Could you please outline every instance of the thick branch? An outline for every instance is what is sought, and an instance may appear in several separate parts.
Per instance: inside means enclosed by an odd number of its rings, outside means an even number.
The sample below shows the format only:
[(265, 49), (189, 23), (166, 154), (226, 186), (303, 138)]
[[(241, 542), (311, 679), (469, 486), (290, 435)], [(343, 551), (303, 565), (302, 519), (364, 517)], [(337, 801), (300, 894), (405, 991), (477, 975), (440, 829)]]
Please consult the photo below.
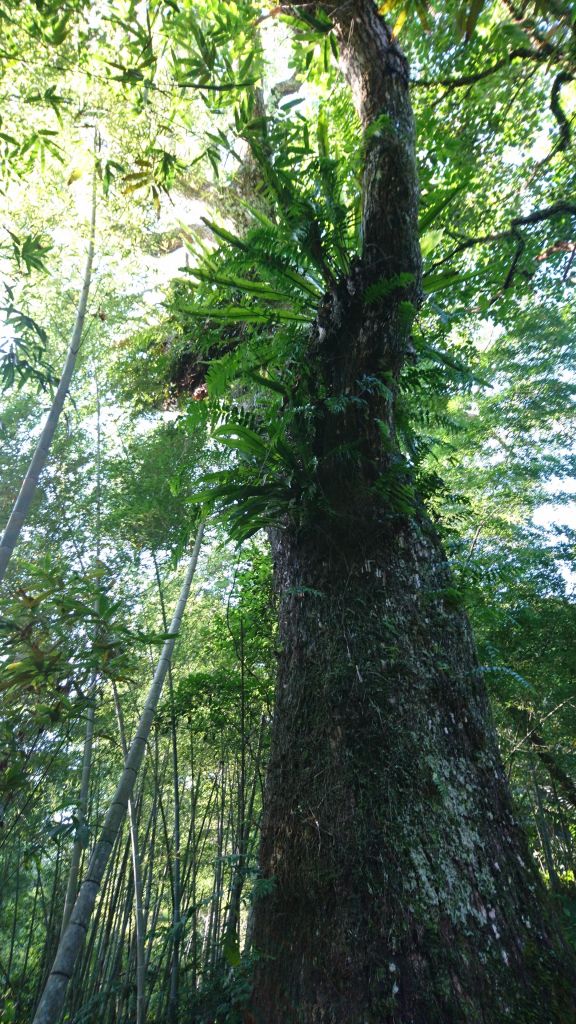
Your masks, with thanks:
[(510, 228), (502, 231), (463, 240), (446, 256), (433, 265), (433, 270), (450, 261), (457, 255), (476, 246), (518, 237), (518, 227), (539, 223), (562, 215), (571, 216), (576, 216), (576, 204), (561, 201), (550, 206), (524, 216), (513, 218), (510, 222)]
[(560, 215), (576, 216), (576, 204), (564, 201), (560, 201), (550, 206), (542, 209), (522, 217), (516, 217), (511, 222), (513, 227), (538, 223)]
[(559, 54), (557, 50), (549, 44), (542, 44), (542, 48), (537, 50), (526, 47), (517, 48), (490, 66), (475, 72), (460, 76), (441, 79), (428, 79), (412, 80), (412, 86), (425, 88), (442, 87), (448, 89), (453, 89), (472, 85), (491, 76), (506, 67), (514, 61), (519, 59), (540, 62), (548, 61), (552, 56)]
[(560, 140), (558, 144), (558, 150), (563, 151), (569, 148), (571, 139), (569, 122), (561, 106), (560, 97), (562, 86), (572, 81), (574, 76), (567, 72), (560, 72), (556, 77), (552, 86), (550, 102), (550, 108), (559, 126), (560, 132)]

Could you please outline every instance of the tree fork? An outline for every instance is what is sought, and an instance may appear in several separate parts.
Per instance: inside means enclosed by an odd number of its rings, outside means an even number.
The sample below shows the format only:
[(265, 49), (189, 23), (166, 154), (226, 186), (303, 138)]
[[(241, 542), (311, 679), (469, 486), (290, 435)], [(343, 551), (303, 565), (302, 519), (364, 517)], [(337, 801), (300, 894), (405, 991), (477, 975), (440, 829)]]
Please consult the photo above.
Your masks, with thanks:
[[(274, 881), (272, 892), (254, 903), (253, 948), (257, 958), (250, 1010), (258, 1024), (574, 1024), (575, 961), (558, 932), (544, 890), (514, 816), (468, 621), (455, 593), (447, 562), (434, 529), (419, 504), (400, 515), (373, 487), (400, 458), (394, 442), (394, 393), (408, 339), (402, 307), (418, 305), (421, 273), (418, 234), (418, 192), (407, 62), (371, 0), (320, 5), (332, 18), (340, 46), (341, 64), (364, 130), (363, 254), (359, 265), (325, 297), (309, 339), (310, 397), (357, 387), (362, 374), (379, 373), (393, 397), (368, 397), (369, 414), (342, 414), (330, 422), (318, 412), (315, 439), (319, 470), (338, 439), (352, 441), (361, 457), (350, 482), (350, 464), (332, 459), (322, 482), (340, 497), (336, 514), (322, 513), (306, 529), (287, 526), (272, 536), (276, 583), (280, 596), (281, 653), (260, 854), (262, 875)], [(397, 283), (375, 304), (362, 301), (365, 287), (381, 280)], [(387, 426), (387, 439), (374, 425), (377, 418)]]

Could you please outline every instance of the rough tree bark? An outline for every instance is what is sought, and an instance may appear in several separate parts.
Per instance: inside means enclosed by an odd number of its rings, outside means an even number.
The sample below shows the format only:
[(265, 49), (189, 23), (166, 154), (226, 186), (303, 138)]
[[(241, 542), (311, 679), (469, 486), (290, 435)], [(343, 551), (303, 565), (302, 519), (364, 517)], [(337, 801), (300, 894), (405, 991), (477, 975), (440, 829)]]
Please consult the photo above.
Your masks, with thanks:
[[(281, 597), (279, 681), (261, 846), (261, 873), (276, 881), (272, 892), (255, 903), (253, 945), (258, 954), (250, 1012), (259, 1024), (567, 1024), (574, 1021), (574, 965), (547, 909), (547, 899), (514, 818), (467, 618), (455, 600), (446, 558), (431, 523), (416, 501), (410, 514), (399, 509), (396, 497), (407, 477), (394, 440), (394, 392), (409, 340), (411, 318), (419, 301), (418, 193), (407, 63), (371, 0), (320, 5), (331, 15), (340, 44), (341, 63), (366, 135), (362, 259), (325, 298), (308, 344), (309, 396), (346, 395), (363, 399), (333, 414), (318, 400), (313, 442), (318, 462), (318, 480), (328, 508), (304, 529), (287, 526), (273, 537), (276, 580)], [(389, 283), (380, 299), (367, 301), (366, 288), (384, 279)]]

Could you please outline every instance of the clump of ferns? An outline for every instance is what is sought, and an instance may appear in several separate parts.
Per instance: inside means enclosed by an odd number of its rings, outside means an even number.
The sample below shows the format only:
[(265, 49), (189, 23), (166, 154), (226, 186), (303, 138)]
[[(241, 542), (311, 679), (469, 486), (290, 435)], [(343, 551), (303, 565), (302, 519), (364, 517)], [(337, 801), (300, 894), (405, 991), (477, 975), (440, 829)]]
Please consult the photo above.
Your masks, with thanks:
[(345, 192), (351, 190), (338, 160), (329, 154), (327, 122), (320, 116), (315, 141), (310, 138), (306, 122), (300, 120), (288, 133), (275, 131), (274, 123), (250, 123), (243, 128), (261, 172), (262, 192), (269, 210), (246, 204), (251, 226), (242, 237), (220, 224), (205, 220), (218, 246), (212, 250), (199, 242), (195, 265), (186, 271), (194, 286), (177, 285), (170, 304), (186, 342), (207, 365), (206, 384), (213, 423), (212, 438), (233, 457), (233, 466), (206, 474), (198, 498), (226, 520), (232, 537), (240, 540), (287, 517), (300, 521), (319, 500), (315, 460), (311, 445), (313, 406), (306, 399), (306, 382), (299, 377), (300, 355), (324, 294), (348, 271), (357, 242), (357, 211), (350, 212)]

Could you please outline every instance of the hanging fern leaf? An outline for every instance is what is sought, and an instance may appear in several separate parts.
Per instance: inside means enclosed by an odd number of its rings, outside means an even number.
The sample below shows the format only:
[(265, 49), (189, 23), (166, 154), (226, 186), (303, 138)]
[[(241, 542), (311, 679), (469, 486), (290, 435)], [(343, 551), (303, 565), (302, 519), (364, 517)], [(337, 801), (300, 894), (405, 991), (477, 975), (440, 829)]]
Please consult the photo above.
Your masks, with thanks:
[(220, 273), (212, 268), (187, 268), (190, 274), (200, 280), (212, 285), (220, 285), (256, 296), (263, 301), (278, 302), (285, 302), (290, 301), (291, 297), (289, 293), (276, 291), (264, 282), (244, 278), (234, 275)]
[[(356, 168), (358, 143), (356, 122), (349, 120), (349, 161), (344, 160), (331, 139), (325, 114), (321, 112), (315, 137), (303, 120), (289, 111), (300, 99), (280, 107), (272, 118), (255, 117), (252, 105), (242, 102), (235, 113), (236, 131), (247, 141), (261, 172), (261, 198), (269, 207), (241, 201), (251, 220), (248, 230), (241, 235), (205, 217), (203, 221), (218, 244), (211, 252), (199, 241), (196, 266), (186, 271), (195, 281), (194, 291), (183, 279), (175, 290), (171, 306), (185, 333), (188, 346), (195, 345), (202, 365), (209, 361), (205, 376), (212, 411), (213, 441), (234, 457), (234, 467), (205, 475), (195, 499), (226, 523), (231, 536), (239, 541), (289, 515), (300, 520), (317, 506), (316, 461), (307, 435), (313, 436), (313, 416), (306, 404), (306, 385), (291, 376), (303, 339), (327, 289), (348, 272), (356, 250), (360, 183)], [(357, 458), (342, 446), (327, 454), (335, 459)], [(347, 396), (346, 403), (363, 401), (357, 396)], [(230, 405), (231, 386), (234, 390), (234, 403)], [(324, 413), (332, 399), (327, 395)]]
[(197, 319), (211, 319), (234, 323), (263, 324), (284, 321), (303, 323), (310, 323), (314, 318), (313, 314), (305, 315), (289, 309), (273, 308), (266, 310), (261, 307), (233, 306), (196, 306), (192, 303), (182, 303), (179, 308), (186, 311), (189, 315)]

